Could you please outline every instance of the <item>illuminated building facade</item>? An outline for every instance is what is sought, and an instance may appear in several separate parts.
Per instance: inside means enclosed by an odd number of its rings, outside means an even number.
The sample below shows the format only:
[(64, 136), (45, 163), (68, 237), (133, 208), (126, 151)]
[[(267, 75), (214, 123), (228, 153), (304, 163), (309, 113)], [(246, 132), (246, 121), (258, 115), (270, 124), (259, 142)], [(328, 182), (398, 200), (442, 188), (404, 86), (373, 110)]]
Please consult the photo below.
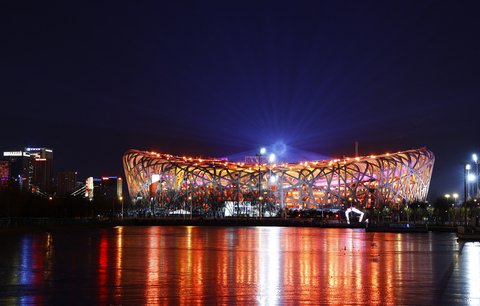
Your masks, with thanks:
[(27, 191), (52, 193), (53, 167), (53, 150), (46, 148), (32, 148), (28, 147), (23, 150), (9, 151), (3, 151), (3, 159), (9, 162), (10, 174), (10, 180), (12, 184), (17, 186), (21, 189)]
[(25, 191), (29, 191), (31, 186), (31, 182), (33, 177), (33, 167), (32, 158), (29, 153), (29, 152), (21, 150), (14, 151), (3, 151), (3, 160), (8, 162), (9, 172), (9, 184), (18, 188)]
[(434, 163), (434, 154), (425, 147), (396, 153), (321, 161), (307, 161), (299, 163), (263, 163), (259, 164), (230, 162), (224, 160), (181, 157), (158, 153), (133, 150), (126, 152), (123, 157), (123, 163), (130, 196), (132, 200), (142, 203), (170, 209), (184, 208), (191, 211), (207, 210), (230, 203), (253, 207), (262, 213), (287, 208), (310, 209), (327, 209), (332, 208), (343, 209), (354, 206), (362, 209), (409, 203), (426, 200)]
[(10, 175), (10, 171), (9, 162), (5, 160), (0, 160), (0, 188), (7, 187)]
[(46, 148), (26, 148), (25, 150), (29, 153), (32, 158), (33, 168), (33, 173), (32, 186), (34, 190), (38, 189), (43, 192), (50, 194), (52, 193), (53, 169), (53, 150)]

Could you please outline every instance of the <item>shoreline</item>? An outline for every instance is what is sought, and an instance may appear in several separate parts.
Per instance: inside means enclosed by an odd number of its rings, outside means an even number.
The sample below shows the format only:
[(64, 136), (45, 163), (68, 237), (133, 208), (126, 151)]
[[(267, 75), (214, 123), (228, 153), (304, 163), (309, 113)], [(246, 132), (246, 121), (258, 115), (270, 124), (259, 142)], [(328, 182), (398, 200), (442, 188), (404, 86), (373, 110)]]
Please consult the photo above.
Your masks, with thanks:
[(342, 228), (363, 229), (369, 232), (419, 233), (432, 232), (456, 232), (456, 227), (443, 225), (427, 224), (417, 224), (410, 228), (400, 228), (391, 224), (371, 224), (367, 227), (363, 224), (349, 224), (337, 222), (333, 223), (325, 223), (315, 219), (290, 218), (286, 219), (282, 218), (232, 218), (210, 219), (156, 218), (95, 219), (83, 218), (0, 218), (0, 230), (5, 229), (38, 228), (42, 229), (67, 227), (104, 228), (119, 226), (224, 226), (228, 227), (245, 226), (267, 226), (290, 227)]

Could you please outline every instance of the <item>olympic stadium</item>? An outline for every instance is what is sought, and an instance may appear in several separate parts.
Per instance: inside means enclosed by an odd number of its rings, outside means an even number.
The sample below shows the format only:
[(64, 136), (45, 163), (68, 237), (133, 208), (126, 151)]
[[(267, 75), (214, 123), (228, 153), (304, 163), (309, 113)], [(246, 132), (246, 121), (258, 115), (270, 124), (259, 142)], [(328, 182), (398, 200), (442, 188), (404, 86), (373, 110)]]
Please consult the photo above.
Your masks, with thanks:
[(164, 215), (179, 214), (204, 215), (214, 211), (221, 211), (221, 216), (275, 216), (289, 209), (345, 210), (350, 209), (358, 211), (386, 207), (397, 207), (418, 201), (426, 201), (435, 159), (433, 153), (426, 148), (421, 148), (394, 153), (318, 161), (306, 161), (298, 163), (281, 163), (267, 162), (261, 154), (245, 162), (232, 162), (223, 159), (190, 157), (135, 150), (128, 150), (123, 157), (123, 165), (130, 196), (135, 205), (155, 210), (162, 211)]

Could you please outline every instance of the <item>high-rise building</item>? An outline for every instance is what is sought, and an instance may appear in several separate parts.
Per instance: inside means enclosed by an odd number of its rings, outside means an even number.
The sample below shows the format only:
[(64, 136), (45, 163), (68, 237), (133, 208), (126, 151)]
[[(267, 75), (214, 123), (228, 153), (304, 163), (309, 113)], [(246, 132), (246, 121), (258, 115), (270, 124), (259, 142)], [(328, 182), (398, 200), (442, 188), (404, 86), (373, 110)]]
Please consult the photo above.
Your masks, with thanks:
[(27, 151), (33, 159), (33, 177), (31, 183), (33, 188), (38, 189), (43, 192), (52, 193), (53, 167), (53, 150), (46, 148), (25, 148), (25, 151)]
[(113, 176), (107, 176), (100, 179), (95, 178), (93, 179), (94, 187), (94, 197), (98, 198), (111, 199), (121, 199), (123, 194), (122, 190), (123, 186), (123, 181), (121, 177)]
[(24, 150), (6, 151), (3, 152), (3, 160), (8, 161), (9, 171), (9, 181), (14, 185), (25, 191), (41, 192), (52, 193), (53, 163), (53, 150), (46, 148), (25, 148)]
[(8, 186), (8, 183), (10, 176), (9, 162), (5, 160), (0, 160), (0, 188), (3, 188)]
[(76, 182), (77, 172), (73, 171), (61, 171), (63, 172), (58, 172), (57, 179), (57, 196), (65, 196), (69, 195), (76, 190)]
[(26, 191), (30, 190), (33, 173), (33, 167), (32, 158), (28, 152), (21, 150), (15, 151), (3, 151), (3, 160), (8, 162), (9, 172), (9, 177), (8, 181), (14, 186)]

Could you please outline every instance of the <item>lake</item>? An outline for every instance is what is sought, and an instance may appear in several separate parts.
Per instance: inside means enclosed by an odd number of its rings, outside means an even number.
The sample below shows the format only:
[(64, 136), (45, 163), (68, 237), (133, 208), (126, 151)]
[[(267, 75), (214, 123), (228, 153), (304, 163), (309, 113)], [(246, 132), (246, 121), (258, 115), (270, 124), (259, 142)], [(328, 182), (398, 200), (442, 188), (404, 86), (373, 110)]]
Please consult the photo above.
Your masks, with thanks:
[(124, 226), (111, 228), (71, 227), (59, 228), (48, 231), (4, 229), (0, 231), (1, 256), (0, 261), (0, 305), (93, 305), (161, 305), (171, 304), (206, 305), (316, 305), (321, 304), (344, 305), (439, 305), (480, 305), (480, 242), (459, 243), (453, 233), (368, 233), (361, 229), (339, 229), (283, 227)]

